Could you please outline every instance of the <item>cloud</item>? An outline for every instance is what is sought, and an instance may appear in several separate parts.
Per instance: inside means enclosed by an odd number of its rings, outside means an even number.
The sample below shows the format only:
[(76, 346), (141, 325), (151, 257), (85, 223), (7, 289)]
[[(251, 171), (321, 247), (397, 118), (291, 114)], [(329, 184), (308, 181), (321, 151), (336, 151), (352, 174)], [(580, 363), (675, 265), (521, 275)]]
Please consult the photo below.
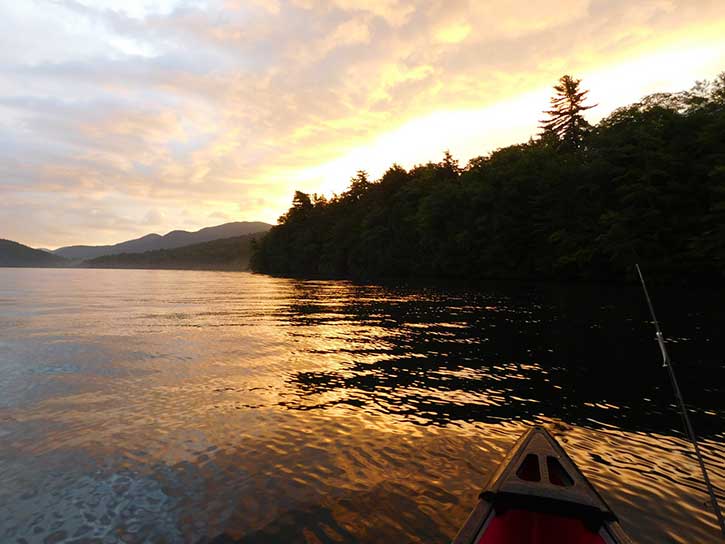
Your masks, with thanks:
[[(462, 161), (535, 131), (536, 120), (522, 117), (540, 106), (530, 101), (516, 111), (504, 103), (535, 91), (541, 96), (564, 71), (592, 77), (598, 102), (615, 108), (612, 97), (622, 101), (661, 86), (684, 85), (725, 67), (725, 5), (716, 2), (663, 0), (635, 3), (624, 0), (566, 0), (557, 3), (531, 2), (524, 6), (506, 1), (420, 0), (253, 0), (128, 0), (39, 0), (33, 3), (5, 2), (0, 7), (6, 31), (0, 34), (0, 225), (1, 235), (39, 246), (114, 242), (146, 233), (150, 225), (161, 230), (202, 227), (211, 219), (275, 220), (287, 207), (294, 188), (313, 192), (341, 190), (358, 167), (377, 174), (391, 157), (410, 164), (430, 159), (433, 147), (449, 147)], [(508, 114), (507, 119), (489, 112), (491, 106)], [(679, 68), (668, 73), (667, 64), (674, 62)], [(617, 82), (629, 77), (629, 88)]]
[(143, 219), (143, 224), (154, 226), (163, 224), (166, 218), (164, 213), (159, 210), (154, 208), (149, 210), (146, 214)]

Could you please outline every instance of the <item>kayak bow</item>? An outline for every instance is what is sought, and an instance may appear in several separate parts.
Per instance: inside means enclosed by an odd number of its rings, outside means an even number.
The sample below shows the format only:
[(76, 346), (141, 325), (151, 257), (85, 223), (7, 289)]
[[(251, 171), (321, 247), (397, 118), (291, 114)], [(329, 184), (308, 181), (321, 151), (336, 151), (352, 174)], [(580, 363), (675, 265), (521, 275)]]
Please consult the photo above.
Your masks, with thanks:
[(454, 544), (631, 544), (610, 508), (552, 436), (543, 427), (534, 427), (524, 433), (503, 461), (479, 497), (479, 502), (454, 540)]

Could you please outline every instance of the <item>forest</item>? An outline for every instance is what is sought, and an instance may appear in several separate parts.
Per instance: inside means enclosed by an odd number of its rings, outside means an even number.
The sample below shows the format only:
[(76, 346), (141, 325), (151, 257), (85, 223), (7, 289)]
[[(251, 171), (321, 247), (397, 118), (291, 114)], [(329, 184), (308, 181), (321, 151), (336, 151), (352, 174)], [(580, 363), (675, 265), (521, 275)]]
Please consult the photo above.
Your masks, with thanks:
[(654, 94), (612, 113), (593, 126), (581, 114), (592, 106), (578, 80), (564, 75), (555, 88), (538, 137), (474, 158), (462, 166), (446, 151), (441, 161), (414, 166), (409, 171), (394, 163), (379, 180), (371, 180), (363, 169), (357, 173), (344, 193), (327, 198), (296, 191), (290, 208), (261, 240), (254, 244), (251, 264), (253, 271), (281, 275), (364, 279), (428, 277), (476, 279), (527, 279), (633, 281), (636, 261), (650, 277), (663, 281), (719, 281), (725, 274), (725, 71), (713, 81), (699, 81), (687, 92)]

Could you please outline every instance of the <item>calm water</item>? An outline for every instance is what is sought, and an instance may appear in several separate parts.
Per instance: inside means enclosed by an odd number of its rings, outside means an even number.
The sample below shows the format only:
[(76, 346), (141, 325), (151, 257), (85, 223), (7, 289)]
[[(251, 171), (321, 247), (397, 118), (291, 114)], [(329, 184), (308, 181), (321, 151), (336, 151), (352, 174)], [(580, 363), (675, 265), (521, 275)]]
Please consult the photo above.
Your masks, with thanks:
[[(613, 287), (494, 284), (475, 287), (360, 286), (345, 282), (300, 281), (221, 272), (0, 269), (0, 542), (211, 542), (384, 542), (446, 542), (464, 522), (481, 486), (527, 424), (545, 423), (608, 500), (636, 542), (719, 543), (716, 526), (689, 447), (685, 441), (639, 290)], [(717, 488), (725, 503), (725, 347), (722, 291), (653, 290), (654, 296)]]

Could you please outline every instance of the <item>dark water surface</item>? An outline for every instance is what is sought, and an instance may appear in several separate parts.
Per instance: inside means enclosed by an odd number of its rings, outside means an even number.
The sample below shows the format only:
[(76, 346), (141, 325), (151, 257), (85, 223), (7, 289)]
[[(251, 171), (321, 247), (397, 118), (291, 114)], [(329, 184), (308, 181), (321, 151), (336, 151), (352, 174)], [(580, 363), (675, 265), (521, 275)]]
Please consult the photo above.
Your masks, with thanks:
[[(547, 425), (620, 516), (626, 529), (637, 542), (719, 543), (714, 517), (677, 413), (640, 292), (633, 288), (589, 286), (490, 284), (474, 287), (364, 286), (334, 281), (301, 281), (222, 272), (0, 269), (0, 542), (207, 542), (225, 533), (225, 542), (445, 542), (453, 537), (474, 504), (479, 489), (527, 424)], [(723, 291), (670, 289), (653, 293), (720, 498), (725, 500), (725, 327)]]

